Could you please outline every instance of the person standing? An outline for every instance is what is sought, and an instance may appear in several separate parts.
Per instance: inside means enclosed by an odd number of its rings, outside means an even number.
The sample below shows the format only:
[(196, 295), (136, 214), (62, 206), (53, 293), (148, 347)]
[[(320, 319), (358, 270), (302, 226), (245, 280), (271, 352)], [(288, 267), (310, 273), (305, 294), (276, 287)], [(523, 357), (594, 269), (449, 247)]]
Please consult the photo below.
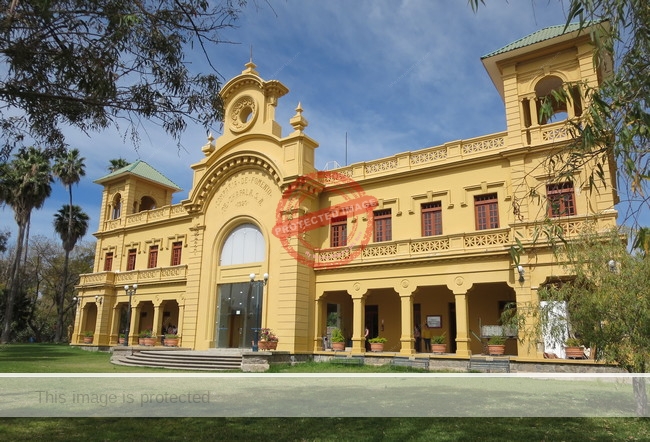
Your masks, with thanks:
[(367, 352), (370, 351), (370, 344), (368, 340), (369, 338), (369, 330), (367, 325), (365, 328), (364, 336), (365, 342), (365, 348)]
[(431, 343), (432, 331), (427, 324), (424, 328), (422, 331), (422, 338), (424, 342), (424, 352), (429, 353), (431, 352)]
[(413, 334), (415, 339), (415, 348), (416, 352), (420, 352), (421, 341), (420, 326), (418, 323), (414, 328)]

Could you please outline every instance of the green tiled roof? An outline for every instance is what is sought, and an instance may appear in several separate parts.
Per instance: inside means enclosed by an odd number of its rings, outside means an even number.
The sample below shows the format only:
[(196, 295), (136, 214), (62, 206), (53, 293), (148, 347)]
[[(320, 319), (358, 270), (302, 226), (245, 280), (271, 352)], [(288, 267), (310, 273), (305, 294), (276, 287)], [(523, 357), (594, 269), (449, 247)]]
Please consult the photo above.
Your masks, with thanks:
[[(572, 23), (565, 27), (565, 25), (558, 25), (544, 28), (507, 45), (488, 54), (481, 57), (482, 59), (514, 50), (557, 37), (580, 29), (580, 23)], [(588, 27), (588, 23), (583, 26)]]
[(95, 181), (95, 183), (101, 183), (121, 175), (128, 173), (139, 176), (144, 179), (158, 183), (178, 191), (182, 189), (173, 182), (147, 163), (141, 160), (136, 160), (136, 161), (105, 176)]

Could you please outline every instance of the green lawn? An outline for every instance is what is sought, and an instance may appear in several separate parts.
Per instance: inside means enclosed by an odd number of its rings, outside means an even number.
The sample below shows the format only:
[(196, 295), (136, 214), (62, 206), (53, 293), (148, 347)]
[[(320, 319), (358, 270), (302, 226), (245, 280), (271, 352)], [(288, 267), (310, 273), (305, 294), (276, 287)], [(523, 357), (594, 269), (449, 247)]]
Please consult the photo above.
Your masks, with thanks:
[[(620, 418), (432, 418), (259, 418), (73, 418), (61, 419), (5, 418), (0, 421), (0, 440), (28, 440), (69, 441), (84, 440), (129, 441), (133, 440), (156, 441), (207, 440), (276, 441), (328, 441), (332, 440), (359, 441), (428, 440), (451, 441), (611, 441), (615, 440), (638, 441), (650, 440), (650, 427), (648, 419)], [(113, 366), (109, 362), (109, 354), (89, 352), (63, 345), (42, 345), (33, 344), (0, 346), (0, 373), (58, 373), (81, 372), (89, 373), (158, 372), (162, 370)], [(314, 372), (320, 368), (324, 371), (368, 371), (368, 367), (333, 366), (329, 364), (308, 364), (301, 367), (276, 367), (273, 372), (300, 371)]]

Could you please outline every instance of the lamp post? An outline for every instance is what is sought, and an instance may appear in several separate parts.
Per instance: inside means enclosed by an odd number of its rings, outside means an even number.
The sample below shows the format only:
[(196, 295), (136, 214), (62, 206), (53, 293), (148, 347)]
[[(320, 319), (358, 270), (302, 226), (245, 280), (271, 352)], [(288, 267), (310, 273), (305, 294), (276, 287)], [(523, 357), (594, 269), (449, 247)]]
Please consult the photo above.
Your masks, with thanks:
[(252, 352), (257, 352), (258, 348), (259, 332), (261, 328), (261, 317), (263, 294), (263, 288), (267, 283), (269, 278), (269, 274), (265, 273), (262, 280), (255, 281), (256, 274), (252, 273), (248, 276), (250, 277), (249, 293), (249, 297), (252, 295), (254, 286), (260, 290), (255, 290), (258, 294), (255, 305), (256, 311), (256, 321), (255, 328), (253, 328), (254, 334), (254, 339), (252, 347)]
[(125, 334), (124, 346), (128, 346), (129, 344), (130, 325), (131, 313), (131, 304), (132, 296), (136, 294), (137, 288), (137, 284), (133, 284), (132, 286), (126, 285), (125, 284), (124, 289), (128, 298), (127, 318)]

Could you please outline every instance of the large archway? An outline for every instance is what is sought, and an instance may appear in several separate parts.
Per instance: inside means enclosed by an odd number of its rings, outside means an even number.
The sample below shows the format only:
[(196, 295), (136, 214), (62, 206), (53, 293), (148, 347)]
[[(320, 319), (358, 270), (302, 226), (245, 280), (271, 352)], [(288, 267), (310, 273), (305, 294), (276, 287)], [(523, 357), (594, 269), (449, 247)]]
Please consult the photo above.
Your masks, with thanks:
[(249, 348), (254, 339), (256, 330), (261, 326), (263, 301), (263, 286), (251, 283), (248, 279), (249, 270), (260, 265), (265, 260), (266, 252), (266, 244), (263, 234), (257, 226), (251, 223), (243, 223), (232, 229), (224, 241), (219, 253), (219, 261), (220, 270), (228, 270), (240, 275), (241, 282), (218, 283), (217, 292), (215, 338), (215, 348)]

